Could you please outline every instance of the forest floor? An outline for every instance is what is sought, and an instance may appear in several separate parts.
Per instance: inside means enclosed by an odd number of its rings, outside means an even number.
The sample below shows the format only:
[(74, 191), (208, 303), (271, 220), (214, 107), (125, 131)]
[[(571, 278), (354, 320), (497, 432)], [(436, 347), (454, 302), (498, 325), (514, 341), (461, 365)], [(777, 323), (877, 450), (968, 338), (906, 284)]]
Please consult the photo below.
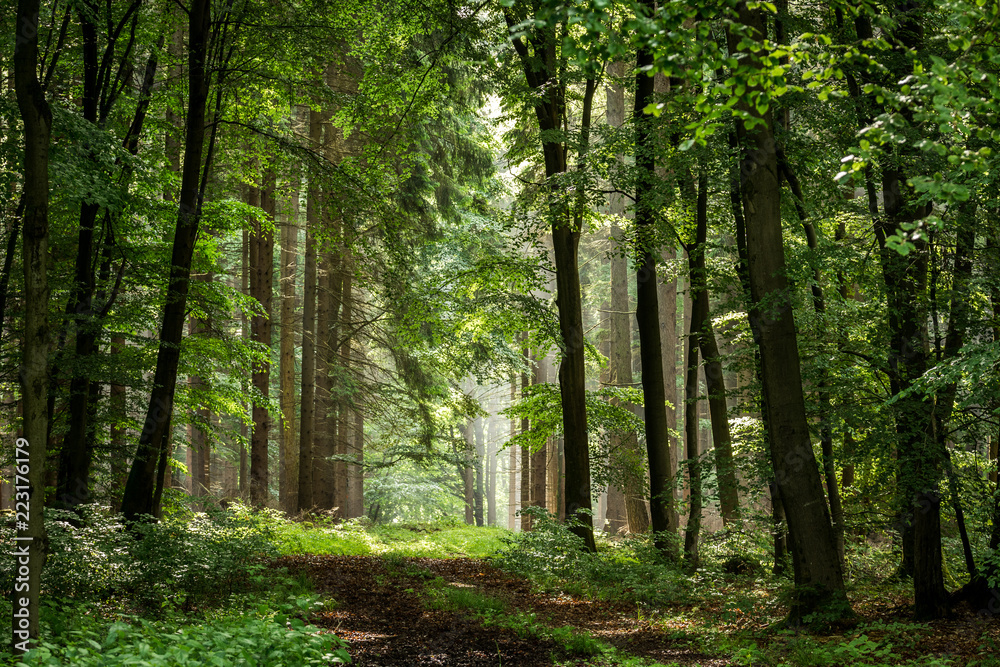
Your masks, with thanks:
[(310, 616), (309, 621), (346, 639), (355, 665), (361, 667), (478, 666), (531, 667), (570, 665), (649, 667), (656, 665), (722, 667), (745, 665), (946, 665), (993, 664), (982, 659), (1000, 654), (1000, 626), (969, 609), (959, 609), (952, 619), (929, 624), (910, 623), (908, 601), (898, 596), (862, 594), (851, 596), (859, 623), (838, 629), (835, 634), (815, 635), (773, 630), (773, 616), (720, 604), (682, 605), (653, 613), (629, 603), (589, 599), (535, 589), (532, 584), (477, 558), (431, 558), (387, 556), (289, 555), (274, 564), (308, 576), (319, 592), (335, 600), (333, 607)]

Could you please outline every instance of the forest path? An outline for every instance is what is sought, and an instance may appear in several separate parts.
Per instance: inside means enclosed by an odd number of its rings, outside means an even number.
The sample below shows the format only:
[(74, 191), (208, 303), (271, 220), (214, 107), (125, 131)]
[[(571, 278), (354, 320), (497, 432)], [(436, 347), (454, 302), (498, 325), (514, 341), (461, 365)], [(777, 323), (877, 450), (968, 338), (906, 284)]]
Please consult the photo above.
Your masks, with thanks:
[[(529, 584), (478, 559), (395, 558), (297, 555), (280, 558), (274, 565), (305, 573), (320, 591), (338, 602), (335, 609), (318, 613), (309, 618), (314, 625), (332, 630), (349, 642), (349, 652), (358, 667), (432, 666), (465, 667), (538, 667), (556, 665), (587, 665), (620, 664), (624, 655), (645, 657), (644, 664), (725, 667), (730, 661), (700, 653), (683, 638), (677, 638), (638, 620), (634, 606), (533, 592)], [(591, 656), (596, 639), (615, 648), (615, 659)], [(482, 616), (497, 618), (499, 623), (483, 625)]]

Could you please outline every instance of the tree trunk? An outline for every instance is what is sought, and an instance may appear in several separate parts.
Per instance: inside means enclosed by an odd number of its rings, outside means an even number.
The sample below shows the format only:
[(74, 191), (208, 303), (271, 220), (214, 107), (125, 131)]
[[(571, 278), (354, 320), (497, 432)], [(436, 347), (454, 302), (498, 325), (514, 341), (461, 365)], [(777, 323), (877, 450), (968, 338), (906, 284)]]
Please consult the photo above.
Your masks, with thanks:
[[(545, 444), (537, 451), (531, 453), (531, 477), (530, 504), (535, 507), (546, 508), (546, 458), (547, 454)], [(536, 386), (547, 383), (548, 379), (548, 366), (547, 359), (539, 354), (537, 356), (532, 384)], [(550, 512), (555, 515), (555, 508), (549, 507)]]
[[(13, 63), (15, 96), (24, 125), (24, 210), (22, 244), (24, 331), (22, 337), (22, 366), (20, 376), (23, 413), (22, 425), (23, 437), (15, 442), (16, 475), (14, 479), (15, 501), (27, 503), (27, 520), (18, 522), (14, 548), (19, 559), (27, 557), (27, 580), (18, 582), (13, 592), (19, 594), (13, 605), (12, 641), (14, 655), (22, 655), (39, 637), (39, 597), (46, 539), (42, 513), (45, 492), (46, 464), (49, 324), (48, 319), (49, 290), (47, 278), (48, 262), (48, 195), (49, 189), (48, 160), (52, 114), (37, 76), (39, 2), (30, 0), (18, 0)], [(21, 626), (18, 616), (24, 609), (27, 613), (26, 627)]]
[(685, 530), (684, 559), (688, 570), (695, 571), (700, 567), (700, 551), (699, 546), (703, 501), (702, 496), (700, 451), (698, 433), (698, 385), (699, 351), (695, 327), (696, 317), (691, 317), (688, 335), (687, 360), (685, 382), (685, 434), (689, 495), (689, 514)]
[[(534, 29), (530, 36), (535, 56), (530, 55), (523, 37), (514, 38), (513, 45), (522, 63), (527, 85), (539, 93), (535, 103), (536, 116), (542, 136), (546, 180), (550, 196), (548, 212), (551, 226), (557, 290), (556, 295), (561, 341), (562, 361), (558, 373), (562, 406), (566, 478), (565, 509), (567, 516), (577, 516), (580, 521), (572, 530), (584, 540), (585, 548), (591, 551), (596, 550), (591, 519), (578, 511), (591, 511), (590, 471), (585, 389), (584, 340), (578, 255), (581, 230), (571, 216), (565, 193), (558, 191), (554, 177), (567, 171), (566, 153), (558, 134), (561, 128), (565, 104), (563, 83), (560, 78), (561, 67), (557, 52), (558, 40), (552, 23)], [(510, 28), (519, 23), (509, 9), (504, 9), (505, 20)]]
[(475, 464), (474, 468), (475, 472), (475, 488), (474, 492), (475, 508), (475, 525), (481, 527), (484, 525), (484, 474), (483, 461), (485, 454), (484, 429), (483, 419), (480, 417), (475, 420), (473, 424), (475, 443)]
[[(111, 500), (111, 509), (114, 514), (120, 511), (120, 504), (121, 494), (124, 488), (127, 472), (126, 464), (127, 451), (125, 422), (127, 418), (126, 391), (125, 385), (112, 383), (110, 387), (109, 407), (111, 412), (111, 422), (109, 438), (109, 445), (111, 456), (111, 479), (109, 487), (109, 493)], [(111, 350), (112, 360), (117, 355), (121, 354), (125, 347), (125, 338), (120, 335), (114, 335), (111, 340), (112, 344)]]
[(280, 274), (281, 296), (280, 319), (280, 403), (282, 418), (281, 444), (283, 452), (284, 485), (278, 490), (282, 508), (292, 515), (298, 510), (298, 476), (299, 458), (295, 437), (295, 370), (294, 329), (296, 250), (298, 231), (298, 184), (290, 192), (291, 201), (290, 214), (285, 220), (281, 231)]
[[(508, 464), (508, 530), (515, 531), (518, 526), (517, 516), (519, 487), (518, 468), (518, 452), (516, 446), (508, 444), (509, 453)], [(516, 377), (512, 374), (510, 385), (510, 405), (515, 404), (517, 387)], [(509, 435), (508, 442), (516, 435), (517, 423), (513, 417), (509, 421)]]
[[(664, 535), (673, 531), (672, 520), (673, 483), (670, 467), (670, 441), (668, 436), (659, 316), (657, 271), (655, 258), (659, 251), (655, 248), (654, 219), (651, 186), (655, 175), (652, 143), (653, 139), (644, 110), (653, 98), (654, 81), (647, 70), (653, 61), (652, 50), (640, 47), (637, 57), (636, 93), (633, 115), (636, 126), (636, 166), (638, 170), (635, 193), (635, 220), (637, 231), (637, 254), (639, 258), (636, 276), (636, 319), (640, 342), (640, 360), (642, 369), (646, 442), (650, 479), (650, 513), (654, 539), (659, 550), (669, 558), (675, 558), (674, 542)], [(644, 0), (643, 4), (650, 13), (653, 8), (653, 0)]]
[[(314, 506), (313, 473), (315, 463), (313, 459), (316, 390), (317, 309), (317, 248), (314, 234), (320, 222), (319, 204), (320, 192), (318, 177), (315, 173), (310, 173), (307, 199), (306, 246), (305, 254), (302, 353), (300, 436), (299, 451), (299, 511), (310, 510)], [(311, 145), (315, 151), (321, 145), (324, 117), (314, 109), (310, 114), (309, 131)]]
[[(520, 505), (522, 509), (532, 506), (531, 499), (531, 453), (527, 447), (522, 446), (520, 450)], [(521, 375), (521, 395), (523, 400), (527, 393), (526, 389), (529, 385), (529, 377), (526, 369)], [(521, 515), (521, 531), (531, 531), (531, 516)], [(531, 368), (531, 359), (528, 347), (523, 347), (522, 356), (527, 367)], [(527, 417), (522, 417), (520, 427), (521, 433), (525, 433), (529, 430), (530, 424)], [(522, 340), (527, 341), (527, 333), (522, 333)]]
[[(250, 263), (251, 267), (250, 284), (251, 295), (261, 304), (263, 314), (254, 315), (251, 319), (251, 335), (253, 341), (270, 349), (272, 342), (273, 263), (274, 245), (273, 229), (268, 227), (275, 221), (275, 175), (269, 170), (264, 177), (264, 186), (260, 193), (260, 206), (268, 220), (257, 224), (251, 246)], [(271, 418), (266, 403), (253, 401), (250, 457), (250, 502), (256, 506), (266, 506), (269, 500), (269, 441)], [(269, 397), (270, 381), (270, 361), (269, 354), (267, 359), (255, 365), (252, 375), (252, 383), (264, 401)]]
[[(486, 482), (487, 504), (487, 525), (492, 526), (497, 525), (496, 489), (497, 473), (497, 420), (492, 409), (488, 421), (486, 440), (486, 460), (487, 472)], [(492, 401), (490, 407), (493, 408)]]
[(353, 455), (356, 462), (349, 465), (348, 470), (348, 518), (357, 518), (364, 515), (364, 476), (363, 472), (364, 452), (364, 413), (360, 398), (357, 398), (355, 407), (353, 411), (355, 420), (354, 427)]
[(331, 368), (336, 342), (336, 325), (338, 313), (340, 283), (331, 252), (325, 249), (320, 254), (320, 262), (316, 328), (317, 332), (316, 376), (315, 383), (315, 414), (312, 491), (312, 504), (320, 509), (332, 509), (334, 505), (334, 469), (330, 458), (333, 454), (336, 434), (336, 422), (331, 394), (332, 388)]
[(475, 474), (474, 470), (475, 446), (473, 423), (463, 424), (458, 426), (463, 445), (460, 450), (460, 470), (463, 486), (464, 512), (464, 520), (467, 525), (475, 525), (476, 521), (475, 514), (476, 503), (475, 494)]
[[(839, 615), (851, 613), (844, 589), (843, 575), (806, 420), (795, 325), (785, 267), (780, 214), (780, 186), (770, 111), (761, 115), (756, 109), (748, 108), (750, 114), (763, 121), (748, 129), (742, 121), (736, 123), (741, 142), (741, 190), (746, 222), (746, 235), (752, 308), (750, 315), (751, 330), (760, 349), (763, 389), (776, 483), (783, 501), (788, 523), (796, 586), (789, 617), (790, 624), (798, 624), (804, 616), (826, 606)], [(761, 10), (749, 10), (743, 2), (738, 5), (739, 19), (757, 40), (766, 34)], [(755, 55), (746, 51), (745, 60), (752, 66), (760, 66)], [(737, 39), (730, 33), (730, 52), (737, 52)]]
[[(828, 373), (824, 367), (820, 372), (817, 384), (817, 397), (819, 405), (820, 435), (824, 474), (828, 493), (830, 509), (839, 557), (843, 562), (844, 556), (844, 517), (833, 456), (833, 439), (831, 419), (833, 410), (830, 397)], [(779, 146), (778, 151), (779, 167), (794, 197), (795, 207), (806, 237), (808, 247), (815, 253), (818, 249), (818, 238), (817, 233), (806, 212), (804, 196), (797, 177), (785, 158), (783, 151)], [(820, 321), (821, 331), (824, 326), (825, 297), (821, 282), (821, 275), (818, 267), (814, 269), (812, 291), (814, 309)]]
[[(340, 373), (349, 374), (352, 360), (351, 348), (353, 336), (352, 323), (354, 301), (353, 286), (353, 263), (349, 243), (345, 238), (343, 256), (341, 262), (341, 310), (338, 328)], [(353, 448), (354, 430), (352, 426), (354, 419), (349, 398), (340, 390), (335, 410), (338, 416), (336, 454), (344, 458)], [(335, 489), (334, 505), (340, 518), (346, 516), (348, 504), (348, 474), (346, 461), (340, 459), (334, 463)]]
[(141, 515), (159, 513), (158, 498), (155, 503), (158, 463), (165, 460), (169, 450), (170, 424), (189, 285), (190, 270), (200, 218), (200, 189), (202, 178), (207, 178), (211, 164), (211, 145), (204, 166), (202, 160), (206, 123), (206, 107), (211, 73), (205, 68), (211, 15), (210, 3), (205, 0), (192, 0), (188, 6), (188, 110), (186, 120), (185, 155), (183, 163), (178, 218), (174, 237), (170, 274), (160, 334), (160, 341), (149, 406), (123, 497), (122, 512), (128, 520), (135, 520)]
[(715, 454), (721, 513), (724, 525), (728, 526), (739, 517), (738, 487), (733, 460), (724, 375), (720, 358), (720, 354), (711, 322), (707, 272), (704, 254), (707, 240), (707, 198), (708, 180), (706, 171), (702, 167), (698, 181), (696, 212), (696, 240), (694, 246), (688, 248), (688, 253), (692, 299), (692, 331), (697, 334), (701, 355), (704, 360), (704, 371)]

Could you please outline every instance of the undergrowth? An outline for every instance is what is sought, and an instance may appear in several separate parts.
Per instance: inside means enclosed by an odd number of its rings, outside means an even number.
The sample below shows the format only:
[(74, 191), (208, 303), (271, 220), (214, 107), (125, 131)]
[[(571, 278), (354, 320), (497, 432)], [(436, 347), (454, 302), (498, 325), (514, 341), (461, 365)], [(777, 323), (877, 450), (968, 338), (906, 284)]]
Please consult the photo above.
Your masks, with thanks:
[[(42, 578), (39, 645), (15, 663), (6, 644), (0, 648), (0, 663), (30, 666), (67, 665), (86, 667), (129, 665), (168, 667), (183, 665), (254, 665), (317, 666), (349, 662), (344, 641), (307, 623), (308, 615), (330, 604), (314, 593), (308, 579), (266, 565), (278, 552), (274, 544), (274, 515), (254, 512), (239, 504), (229, 509), (204, 512), (176, 512), (158, 522), (140, 523), (127, 528), (118, 519), (92, 507), (81, 508), (80, 515), (46, 509), (46, 525), (50, 551)], [(0, 622), (10, 627), (12, 611), (9, 599), (15, 559), (9, 554), (0, 560), (0, 586), (8, 593), (0, 603)], [(2, 528), (3, 549), (10, 550), (10, 528)]]

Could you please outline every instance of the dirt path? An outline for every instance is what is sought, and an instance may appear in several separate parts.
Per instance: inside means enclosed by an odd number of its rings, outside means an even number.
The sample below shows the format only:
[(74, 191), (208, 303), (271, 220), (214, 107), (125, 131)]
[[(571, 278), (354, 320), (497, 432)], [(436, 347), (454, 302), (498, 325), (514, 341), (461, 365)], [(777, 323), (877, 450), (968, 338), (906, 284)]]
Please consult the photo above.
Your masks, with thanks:
[(412, 667), (438, 665), (453, 667), (532, 667), (585, 664), (587, 660), (575, 657), (552, 640), (518, 636), (513, 630), (485, 626), (467, 613), (428, 608), (424, 589), (428, 578), (441, 577), (447, 586), (472, 589), (505, 601), (508, 611), (533, 613), (538, 623), (555, 628), (571, 625), (628, 655), (640, 656), (667, 665), (725, 667), (730, 662), (700, 653), (683, 639), (674, 639), (637, 620), (634, 607), (562, 596), (545, 596), (532, 592), (528, 584), (475, 559), (444, 559), (412, 558), (387, 562), (375, 557), (353, 556), (298, 556), (281, 558), (275, 565), (307, 573), (319, 590), (338, 601), (336, 609), (318, 614), (309, 620), (317, 626), (330, 629), (349, 642), (351, 656), (359, 667)]

